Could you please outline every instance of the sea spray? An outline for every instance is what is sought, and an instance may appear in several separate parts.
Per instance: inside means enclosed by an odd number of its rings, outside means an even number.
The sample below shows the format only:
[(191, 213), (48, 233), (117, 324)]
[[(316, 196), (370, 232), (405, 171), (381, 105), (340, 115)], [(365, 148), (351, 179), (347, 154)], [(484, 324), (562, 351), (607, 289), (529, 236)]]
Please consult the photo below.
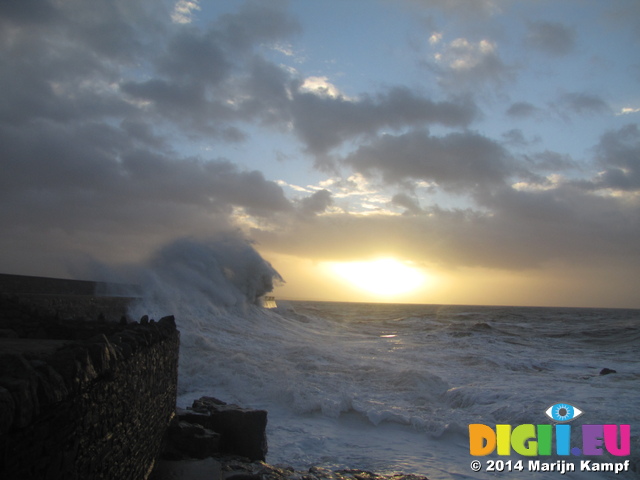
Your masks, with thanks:
[(255, 304), (259, 297), (273, 290), (274, 282), (283, 280), (276, 270), (264, 260), (248, 241), (234, 235), (228, 234), (211, 240), (199, 241), (192, 239), (180, 239), (164, 247), (150, 259), (142, 275), (144, 294), (144, 302), (149, 306), (160, 304), (170, 305), (176, 308), (184, 308), (185, 302), (207, 305), (218, 308), (231, 307), (241, 307), (247, 304)]

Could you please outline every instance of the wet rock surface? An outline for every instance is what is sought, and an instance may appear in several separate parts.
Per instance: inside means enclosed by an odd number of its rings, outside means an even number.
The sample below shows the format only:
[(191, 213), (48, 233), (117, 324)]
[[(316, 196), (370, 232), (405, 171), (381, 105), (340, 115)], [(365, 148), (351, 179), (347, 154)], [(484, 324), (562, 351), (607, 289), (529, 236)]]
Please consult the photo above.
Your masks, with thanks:
[(387, 475), (383, 475), (363, 470), (355, 469), (332, 470), (320, 467), (312, 467), (305, 471), (296, 470), (289, 466), (283, 465), (272, 465), (262, 462), (254, 462), (238, 457), (215, 457), (221, 465), (221, 480), (429, 480), (424, 476), (402, 473)]

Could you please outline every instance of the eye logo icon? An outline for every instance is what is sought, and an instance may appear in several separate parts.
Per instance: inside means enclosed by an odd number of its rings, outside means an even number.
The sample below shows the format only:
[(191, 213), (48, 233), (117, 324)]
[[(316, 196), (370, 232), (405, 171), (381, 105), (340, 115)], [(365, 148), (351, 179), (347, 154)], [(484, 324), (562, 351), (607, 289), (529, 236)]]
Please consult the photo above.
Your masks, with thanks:
[(549, 407), (544, 413), (553, 420), (561, 423), (565, 422), (569, 422), (573, 420), (584, 413), (584, 412), (579, 409), (578, 408), (566, 403), (558, 403)]

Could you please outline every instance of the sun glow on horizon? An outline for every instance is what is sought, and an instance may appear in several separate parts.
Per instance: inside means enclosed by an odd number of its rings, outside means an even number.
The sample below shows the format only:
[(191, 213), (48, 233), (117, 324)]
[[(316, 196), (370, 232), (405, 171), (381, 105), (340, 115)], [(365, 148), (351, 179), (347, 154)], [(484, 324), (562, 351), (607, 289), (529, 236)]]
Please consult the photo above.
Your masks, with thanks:
[(338, 262), (330, 264), (330, 270), (359, 289), (382, 296), (391, 296), (410, 293), (425, 284), (428, 276), (418, 269), (407, 264), (391, 258), (381, 258), (376, 260), (355, 262)]

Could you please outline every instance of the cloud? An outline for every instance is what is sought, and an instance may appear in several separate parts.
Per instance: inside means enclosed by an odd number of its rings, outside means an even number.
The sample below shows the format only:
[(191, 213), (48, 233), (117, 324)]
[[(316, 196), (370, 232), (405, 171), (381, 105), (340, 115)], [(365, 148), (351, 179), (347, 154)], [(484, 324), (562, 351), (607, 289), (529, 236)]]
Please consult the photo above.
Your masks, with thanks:
[(300, 211), (305, 216), (313, 216), (322, 213), (333, 204), (332, 194), (328, 190), (324, 189), (315, 192), (311, 195), (300, 200)]
[(638, 266), (636, 241), (640, 228), (635, 220), (638, 208), (614, 198), (594, 196), (569, 186), (564, 186), (548, 190), (520, 191), (509, 189), (496, 190), (486, 197), (485, 210), (463, 209), (445, 209), (434, 206), (421, 208), (406, 195), (395, 196), (395, 204), (407, 208), (407, 215), (383, 215), (361, 216), (338, 214), (319, 217), (313, 222), (298, 224), (294, 228), (268, 232), (256, 232), (256, 238), (262, 246), (270, 251), (306, 258), (335, 261), (373, 258), (385, 255), (446, 269), (481, 268), (512, 270), (529, 270), (552, 264), (580, 266), (588, 258), (591, 265), (603, 266), (627, 258), (627, 266)]
[(433, 54), (433, 61), (427, 63), (427, 67), (438, 75), (440, 84), (444, 88), (455, 92), (477, 90), (482, 86), (491, 86), (502, 85), (513, 80), (516, 70), (513, 66), (505, 64), (499, 56), (497, 44), (489, 39), (484, 39), (474, 42), (466, 38), (461, 37), (442, 45), (442, 49)]
[(563, 56), (572, 52), (575, 46), (575, 31), (572, 29), (558, 22), (552, 22), (538, 21), (529, 23), (526, 41), (527, 45), (545, 53), (555, 56)]
[[(303, 28), (281, 2), (248, 2), (206, 24), (194, 21), (197, 2), (108, 1), (64, 2), (0, 2), (0, 143), (3, 149), (0, 158), (0, 268), (18, 273), (65, 275), (73, 265), (94, 257), (107, 262), (134, 262), (179, 237), (208, 238), (220, 232), (250, 231), (262, 250), (311, 259), (351, 259), (386, 253), (446, 267), (533, 268), (550, 262), (597, 263), (621, 258), (637, 265), (640, 135), (635, 124), (606, 132), (592, 151), (599, 174), (586, 173), (568, 153), (534, 148), (535, 133), (505, 126), (505, 135), (494, 140), (469, 128), (482, 116), (471, 95), (446, 96), (451, 93), (473, 93), (511, 82), (517, 69), (504, 60), (500, 45), (480, 26), (469, 36), (446, 37), (454, 28), (441, 31), (426, 48), (438, 56), (428, 64), (444, 88), (432, 96), (403, 85), (389, 85), (348, 97), (337, 78), (318, 70), (302, 73), (269, 60), (295, 52), (290, 42)], [(293, 142), (285, 148), (292, 161), (333, 161), (334, 175), (330, 181), (300, 187), (270, 180), (256, 168), (241, 168), (226, 157), (230, 142), (245, 142), (257, 133), (275, 141), (268, 133), (275, 132)], [(586, 93), (565, 93), (550, 106), (563, 116), (613, 114), (605, 98)], [(509, 2), (425, 0), (420, 5), (475, 20), (495, 14)], [(530, 23), (530, 45), (552, 54), (567, 54), (576, 42), (564, 25), (544, 43), (533, 42), (550, 23)], [(497, 105), (499, 118), (526, 119), (538, 116), (542, 110), (526, 99), (500, 108), (508, 94), (498, 101), (481, 104), (489, 110)], [(203, 138), (211, 148), (209, 156), (182, 153), (196, 151)], [(417, 195), (419, 184), (429, 184), (428, 195)], [(288, 200), (282, 185), (295, 189)]]
[(410, 214), (417, 215), (423, 213), (423, 211), (420, 207), (418, 200), (409, 196), (409, 195), (403, 193), (399, 193), (394, 195), (391, 201), (393, 205), (398, 207), (405, 208), (405, 214)]
[[(6, 97), (0, 106), (0, 140), (3, 144), (0, 219), (4, 234), (0, 247), (13, 256), (2, 258), (2, 265), (27, 268), (35, 251), (58, 253), (58, 268), (67, 259), (93, 255), (112, 261), (124, 261), (141, 255), (180, 234), (204, 235), (236, 228), (265, 227), (298, 215), (317, 215), (331, 209), (334, 195), (322, 188), (294, 206), (277, 183), (267, 180), (260, 171), (244, 170), (221, 158), (188, 157), (174, 150), (174, 146), (204, 136), (213, 141), (245, 141), (244, 125), (259, 125), (286, 131), (289, 127), (311, 154), (323, 155), (347, 141), (391, 129), (428, 124), (456, 127), (469, 125), (478, 112), (470, 101), (433, 101), (402, 87), (390, 87), (379, 93), (347, 98), (327, 78), (315, 77), (314, 89), (295, 73), (263, 58), (261, 46), (277, 44), (300, 31), (300, 25), (277, 3), (248, 2), (201, 28), (187, 21), (196, 10), (196, 3), (175, 3), (169, 8), (138, 0), (121, 4), (99, 0), (74, 9), (67, 3), (4, 2), (0, 7), (2, 67), (0, 86)], [(329, 95), (317, 95), (321, 85)]]
[(318, 217), (314, 221), (275, 231), (256, 233), (256, 239), (269, 251), (318, 260), (336, 261), (373, 258), (386, 255), (402, 259), (410, 259), (436, 269), (485, 268), (529, 272), (550, 265), (579, 267), (589, 258), (589, 265), (602, 267), (615, 265), (638, 269), (637, 242), (640, 226), (637, 221), (638, 203), (618, 197), (594, 195), (570, 182), (558, 182), (544, 189), (519, 190), (503, 185), (477, 194), (478, 207), (465, 209), (443, 208), (437, 205), (421, 206), (415, 198), (405, 193), (395, 194), (392, 205), (405, 209), (404, 215), (354, 215), (339, 213)]
[(485, 17), (496, 15), (503, 11), (503, 7), (509, 4), (511, 0), (406, 0), (409, 2), (420, 7), (428, 9), (437, 8), (449, 13), (457, 15), (469, 20), (478, 18), (478, 16)]
[(464, 192), (502, 184), (515, 171), (509, 161), (509, 155), (499, 144), (481, 135), (472, 132), (452, 133), (442, 137), (433, 136), (424, 130), (418, 130), (396, 136), (386, 134), (367, 144), (361, 146), (355, 151), (344, 158), (343, 162), (364, 175), (380, 174), (385, 182), (392, 184), (420, 180), (436, 182), (439, 186), (449, 191)]
[[(173, 154), (151, 150), (148, 145), (131, 137), (126, 129), (115, 128), (100, 123), (69, 127), (43, 123), (32, 126), (29, 130), (13, 131), (7, 128), (0, 129), (0, 137), (10, 157), (2, 162), (6, 174), (0, 181), (3, 196), (8, 203), (24, 202), (23, 207), (33, 213), (38, 212), (38, 201), (58, 194), (68, 202), (73, 202), (73, 194), (80, 198), (89, 195), (93, 206), (101, 209), (102, 218), (111, 211), (128, 216), (138, 204), (150, 205), (155, 202), (222, 211), (229, 205), (234, 205), (245, 208), (255, 215), (265, 216), (275, 211), (286, 210), (290, 207), (279, 186), (266, 180), (260, 172), (242, 171), (226, 160), (206, 160), (195, 158), (176, 158)], [(66, 210), (62, 207), (58, 214), (50, 218), (51, 222), (68, 223)], [(97, 212), (88, 217), (72, 219), (79, 222), (99, 223)], [(132, 228), (132, 219), (127, 222)]]
[(166, 48), (157, 55), (150, 66), (153, 70), (150, 79), (131, 78), (121, 82), (120, 89), (134, 101), (142, 101), (147, 114), (156, 114), (158, 121), (167, 121), (214, 137), (241, 140), (246, 137), (233, 123), (259, 121), (281, 125), (289, 121), (286, 106), (292, 77), (286, 69), (269, 62), (257, 53), (260, 45), (276, 43), (299, 31), (300, 25), (282, 9), (257, 2), (248, 2), (236, 13), (223, 15), (206, 28), (200, 30), (185, 25), (166, 40)]
[(296, 72), (268, 61), (257, 53), (254, 47), (267, 43), (272, 43), (297, 33), (299, 26), (283, 12), (255, 3), (250, 3), (236, 14), (223, 16), (206, 29), (182, 28), (168, 40), (167, 47), (153, 62), (154, 75), (150, 78), (124, 80), (119, 87), (132, 103), (139, 102), (147, 114), (154, 114), (160, 122), (169, 122), (218, 138), (230, 138), (242, 141), (245, 137), (237, 124), (256, 121), (280, 130), (291, 128), (311, 154), (323, 156), (346, 141), (376, 133), (383, 128), (399, 129), (408, 126), (431, 124), (451, 126), (466, 126), (476, 117), (477, 109), (469, 100), (451, 101), (435, 101), (413, 92), (405, 87), (390, 87), (377, 94), (363, 94), (356, 98), (346, 97), (327, 76), (298, 77)]
[(355, 100), (349, 100), (341, 96), (335, 97), (299, 91), (295, 95), (291, 106), (294, 131), (307, 147), (310, 152), (316, 154), (326, 153), (346, 141), (364, 135), (377, 133), (382, 128), (398, 129), (408, 126), (431, 124), (438, 124), (448, 126), (464, 126), (469, 124), (477, 114), (476, 106), (468, 101), (450, 101), (436, 102), (418, 95), (404, 87), (393, 87), (387, 91), (374, 96), (364, 95)]
[(569, 155), (547, 150), (530, 155), (524, 155), (525, 161), (529, 164), (531, 169), (537, 171), (541, 171), (560, 172), (579, 168), (578, 163), (569, 156)]
[[(212, 58), (215, 49), (207, 51), (201, 37), (188, 35), (171, 27), (169, 12), (146, 2), (117, 3), (98, 0), (74, 9), (68, 2), (40, 3), (32, 9), (22, 9), (28, 2), (4, 2), (0, 8), (0, 45), (2, 72), (0, 87), (6, 96), (0, 107), (0, 141), (3, 146), (0, 182), (1, 269), (21, 273), (67, 275), (72, 264), (85, 261), (89, 256), (112, 262), (135, 260), (177, 236), (209, 234), (237, 229), (247, 217), (267, 222), (280, 213), (293, 212), (293, 207), (278, 185), (265, 179), (261, 172), (241, 169), (224, 159), (185, 157), (170, 146), (181, 129), (173, 129), (170, 135), (162, 127), (160, 111), (154, 109), (154, 102), (160, 97), (176, 111), (198, 105), (202, 90), (190, 87), (223, 81), (203, 66), (197, 73), (206, 78), (200, 84), (186, 74), (173, 71), (173, 67), (196, 68), (187, 58), (178, 63), (177, 55), (187, 53), (199, 59)], [(133, 65), (137, 63), (147, 74), (163, 72), (160, 78), (151, 76), (145, 81)], [(215, 124), (222, 135), (233, 136), (232, 125)], [(224, 67), (227, 56), (224, 51), (215, 65)], [(172, 46), (161, 54), (163, 44)]]
[(607, 114), (611, 112), (611, 108), (600, 96), (586, 93), (567, 93), (560, 96), (551, 106), (563, 116), (567, 113), (582, 115), (592, 115)]
[(175, 5), (172, 13), (171, 18), (174, 23), (185, 24), (191, 23), (193, 18), (194, 11), (201, 9), (197, 0), (178, 0)]
[(502, 134), (505, 143), (511, 145), (517, 146), (519, 145), (524, 146), (530, 143), (526, 140), (522, 131), (518, 129), (512, 129)]
[(607, 132), (603, 134), (596, 148), (598, 162), (604, 169), (593, 180), (591, 184), (592, 188), (603, 189), (610, 189), (634, 192), (640, 191), (640, 131), (637, 124), (629, 124), (617, 130)]
[(616, 112), (616, 116), (632, 114), (640, 112), (640, 108), (627, 107), (623, 107), (617, 114)]
[(338, 89), (335, 85), (328, 81), (328, 77), (324, 76), (319, 77), (317, 76), (312, 76), (306, 78), (300, 87), (300, 91), (314, 93), (321, 96), (326, 96), (334, 98), (342, 97), (348, 100)]
[(527, 118), (532, 116), (537, 113), (539, 109), (529, 102), (524, 102), (522, 101), (513, 103), (506, 111), (507, 115), (516, 118)]

